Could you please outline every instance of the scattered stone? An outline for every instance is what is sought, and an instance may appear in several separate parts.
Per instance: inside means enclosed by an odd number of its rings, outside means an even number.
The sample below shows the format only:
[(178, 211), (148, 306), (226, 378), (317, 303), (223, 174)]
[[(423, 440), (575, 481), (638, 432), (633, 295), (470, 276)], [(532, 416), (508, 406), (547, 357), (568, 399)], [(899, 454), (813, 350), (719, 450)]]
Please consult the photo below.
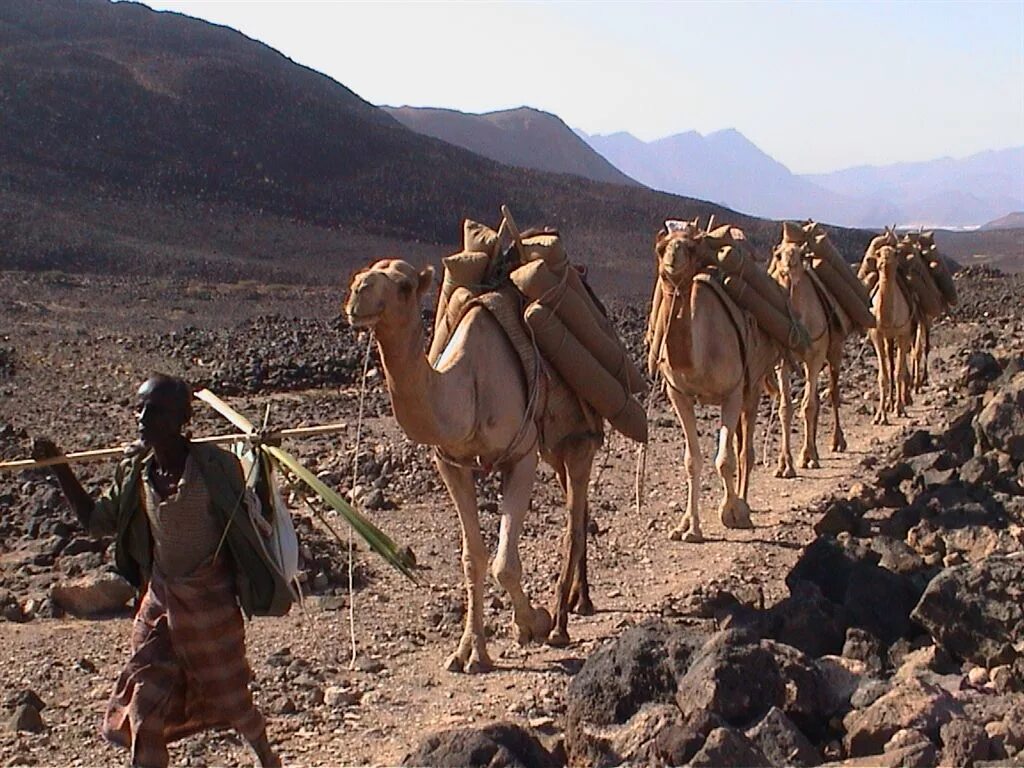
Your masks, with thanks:
[(8, 720), (8, 726), (11, 731), (20, 732), (39, 733), (43, 731), (45, 727), (39, 710), (31, 704), (24, 703), (15, 707), (14, 711)]
[(694, 657), (686, 674), (679, 680), (675, 700), (685, 718), (701, 710), (710, 710), (735, 725), (747, 723), (766, 714), (772, 706), (778, 707), (803, 730), (817, 736), (831, 713), (826, 711), (828, 700), (822, 679), (812, 660), (797, 649), (769, 640), (752, 641), (741, 632), (725, 631), (714, 635)]
[(1024, 559), (992, 556), (980, 562), (946, 569), (931, 581), (913, 612), (913, 618), (931, 634), (935, 641), (955, 657), (988, 667), (1012, 662), (1018, 654), (1013, 644), (1024, 637), (1024, 604), (1021, 599), (1020, 585), (1024, 583)]
[(974, 425), (979, 446), (986, 448), (996, 448), (1009, 455), (1017, 462), (1024, 461), (1024, 373), (1017, 373), (999, 389), (975, 419)]
[(948, 692), (937, 686), (918, 679), (911, 679), (902, 682), (864, 709), (851, 712), (844, 721), (847, 733), (843, 741), (849, 755), (856, 757), (881, 753), (889, 739), (899, 730), (909, 728), (917, 729), (933, 740), (938, 741), (940, 727), (949, 722), (956, 716), (963, 716), (963, 707)]
[(100, 573), (86, 576), (70, 581), (60, 583), (52, 588), (50, 594), (51, 599), (64, 610), (73, 615), (83, 617), (110, 613), (122, 609), (135, 595), (135, 589), (121, 576), (111, 573)]
[[(711, 731), (726, 726), (725, 722), (712, 712), (701, 711), (681, 724), (670, 725), (657, 732), (654, 744), (654, 757), (668, 765), (687, 765), (702, 747)], [(672, 705), (673, 710), (678, 713), (677, 709)]]
[(509, 723), (497, 723), (478, 728), (452, 729), (428, 736), (422, 744), (405, 757), (402, 764), (409, 766), (430, 766), (460, 768), (466, 766), (485, 766), (489, 768), (558, 768), (559, 764), (553, 756), (533, 733), (517, 725)]
[(748, 739), (766, 758), (768, 764), (777, 768), (788, 766), (816, 766), (822, 761), (821, 754), (783, 712), (774, 706), (755, 726), (746, 732)]
[(955, 768), (971, 768), (975, 763), (989, 759), (990, 753), (990, 739), (983, 727), (968, 721), (959, 719), (943, 725), (940, 731), (940, 739), (942, 746), (940, 764), (944, 766), (951, 766)]
[(722, 768), (745, 768), (769, 764), (767, 759), (747, 737), (735, 729), (726, 727), (713, 730), (708, 736), (703, 746), (688, 764), (693, 767)]

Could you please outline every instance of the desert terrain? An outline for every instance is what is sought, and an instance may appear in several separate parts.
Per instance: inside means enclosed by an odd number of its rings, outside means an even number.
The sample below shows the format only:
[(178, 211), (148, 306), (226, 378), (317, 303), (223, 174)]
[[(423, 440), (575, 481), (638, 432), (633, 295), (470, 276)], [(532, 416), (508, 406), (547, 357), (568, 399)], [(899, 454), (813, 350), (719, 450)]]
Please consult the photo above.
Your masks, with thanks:
[[(765, 397), (756, 438), (759, 458), (750, 493), (756, 527), (751, 531), (724, 530), (714, 515), (720, 487), (711, 459), (705, 462), (702, 497), (706, 544), (684, 544), (668, 540), (685, 497), (681, 430), (660, 392), (653, 406), (643, 505), (634, 504), (636, 445), (609, 433), (591, 484), (590, 574), (596, 615), (571, 618), (569, 648), (519, 647), (512, 638), (509, 601), (495, 583), (488, 586), (487, 621), (497, 670), (479, 677), (451, 674), (440, 667), (460, 634), (464, 607), (458, 521), (424, 447), (408, 442), (393, 419), (376, 358), (371, 358), (356, 480), (367, 515), (416, 556), (419, 584), (407, 580), (355, 542), (351, 592), (347, 545), (332, 538), (298, 487), (287, 486), (304, 552), (305, 604), (282, 619), (255, 619), (246, 626), (256, 699), (268, 717), (271, 738), (288, 765), (398, 764), (436, 730), (506, 721), (529, 728), (552, 755), (564, 755), (568, 685), (594, 651), (629, 628), (651, 619), (715, 624), (693, 613), (700, 596), (722, 589), (763, 608), (787, 597), (786, 575), (817, 535), (814, 529), (828, 503), (868, 483), (914, 430), (940, 431), (972, 398), (964, 379), (970, 353), (984, 350), (1004, 361), (1022, 352), (1021, 278), (973, 268), (957, 278), (963, 301), (935, 330), (931, 383), (904, 417), (883, 428), (870, 424), (876, 395), (874, 354), (865, 338), (848, 340), (843, 412), (849, 452), (829, 453), (831, 418), (822, 407), (823, 466), (786, 481), (773, 477), (779, 423)], [(26, 457), (31, 436), (49, 435), (67, 450), (118, 445), (134, 437), (133, 394), (139, 381), (155, 370), (180, 374), (225, 396), (239, 411), (282, 427), (344, 421), (348, 427), (334, 436), (294, 441), (287, 446), (336, 489), (351, 491), (365, 338), (350, 331), (339, 314), (346, 287), (168, 280), (44, 272), (0, 272), (0, 456)], [(44, 703), (38, 733), (0, 729), (0, 760), (6, 765), (89, 765), (117, 763), (124, 756), (98, 738), (97, 727), (114, 680), (128, 653), (130, 609), (90, 620), (65, 615), (49, 596), (54, 584), (108, 569), (107, 541), (90, 547), (45, 471), (0, 474), (0, 601), (4, 610), (0, 687), (10, 714), (30, 690)], [(543, 605), (551, 600), (565, 515), (554, 477), (545, 468), (538, 478), (522, 544), (525, 587)], [(173, 765), (249, 764), (251, 756), (235, 735), (196, 736), (172, 747)], [(647, 309), (643, 295), (610, 298), (621, 332), (638, 356)], [(481, 477), (482, 521), (489, 546), (497, 542), (496, 481)], [(200, 406), (192, 428), (196, 435), (228, 431), (218, 416)], [(700, 409), (703, 454), (708, 458), (715, 440), (714, 409)], [(81, 473), (98, 490), (114, 468), (108, 462), (80, 466)]]

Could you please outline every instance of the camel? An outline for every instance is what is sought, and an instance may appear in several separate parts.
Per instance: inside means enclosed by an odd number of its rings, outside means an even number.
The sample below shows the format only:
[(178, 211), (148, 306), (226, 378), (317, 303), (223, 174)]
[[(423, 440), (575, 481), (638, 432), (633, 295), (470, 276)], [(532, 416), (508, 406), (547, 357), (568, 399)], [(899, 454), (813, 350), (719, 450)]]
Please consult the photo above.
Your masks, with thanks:
[[(818, 468), (820, 464), (817, 442), (819, 404), (818, 379), (823, 367), (828, 363), (833, 421), (832, 451), (843, 452), (847, 447), (839, 416), (840, 397), (839, 376), (842, 364), (844, 342), (851, 324), (834, 300), (830, 300), (810, 275), (804, 260), (810, 255), (802, 237), (793, 240), (785, 239), (773, 251), (773, 266), (770, 272), (776, 280), (788, 293), (796, 315), (808, 332), (810, 343), (799, 356), (805, 374), (805, 387), (802, 405), (804, 424), (804, 439), (800, 457), (800, 468)], [(793, 409), (791, 397), (791, 362), (784, 356), (777, 370), (780, 395), (780, 417), (782, 429), (782, 444), (776, 476), (784, 478), (796, 477), (790, 446), (790, 437)]]
[[(498, 547), (490, 572), (512, 599), (514, 631), (520, 643), (545, 640), (556, 647), (568, 644), (567, 613), (573, 605), (581, 613), (593, 612), (585, 570), (585, 537), (588, 511), (587, 494), (593, 460), (603, 435), (595, 430), (575, 399), (563, 399), (545, 409), (541, 426), (530, 419), (527, 385), (520, 360), (502, 327), (489, 311), (479, 306), (470, 308), (433, 367), (427, 362), (419, 305), (434, 276), (431, 266), (419, 271), (403, 260), (380, 260), (354, 276), (344, 311), (352, 327), (371, 329), (377, 343), (395, 417), (411, 441), (436, 447), (435, 464), (457, 510), (462, 530), (462, 559), (467, 597), (466, 624), (457, 648), (444, 664), (449, 671), (485, 672), (494, 666), (487, 652), (483, 616), (483, 593), (488, 554), (481, 532), (473, 470), (491, 466), (501, 473), (503, 494)], [(551, 449), (544, 447), (542, 458), (553, 467), (565, 491), (569, 520), (564, 540), (564, 558), (552, 612), (533, 606), (523, 587), (518, 543), (537, 470), (539, 434), (558, 421), (557, 434), (570, 435)]]
[(650, 327), (664, 323), (664, 333), (660, 340), (655, 333), (651, 361), (665, 382), (667, 392), (686, 437), (684, 459), (687, 476), (687, 504), (681, 523), (669, 533), (672, 539), (695, 543), (703, 541), (699, 512), (701, 461), (694, 401), (721, 406), (718, 451), (715, 462), (724, 489), (719, 508), (720, 520), (725, 527), (745, 529), (753, 527), (746, 499), (754, 460), (753, 435), (757, 408), (766, 377), (780, 356), (779, 347), (754, 323), (708, 281), (695, 278), (713, 258), (715, 247), (695, 225), (688, 222), (684, 229), (660, 234), (655, 246), (658, 257), (658, 283)]
[[(919, 393), (928, 382), (928, 359), (930, 352), (930, 333), (932, 325), (939, 315), (926, 312), (919, 302), (915, 308), (914, 337), (910, 357), (910, 372), (912, 392)], [(898, 245), (906, 252), (913, 253), (925, 263), (931, 258), (936, 248), (932, 232), (927, 233), (907, 233)]]
[(876, 320), (876, 327), (868, 332), (876, 350), (879, 366), (879, 403), (873, 422), (877, 424), (888, 424), (888, 413), (891, 409), (899, 416), (906, 416), (906, 405), (910, 404), (910, 384), (908, 368), (908, 360), (913, 342), (915, 321), (910, 298), (906, 294), (897, 273), (900, 257), (895, 247), (887, 245), (878, 249), (876, 253), (878, 281), (872, 291), (872, 310)]

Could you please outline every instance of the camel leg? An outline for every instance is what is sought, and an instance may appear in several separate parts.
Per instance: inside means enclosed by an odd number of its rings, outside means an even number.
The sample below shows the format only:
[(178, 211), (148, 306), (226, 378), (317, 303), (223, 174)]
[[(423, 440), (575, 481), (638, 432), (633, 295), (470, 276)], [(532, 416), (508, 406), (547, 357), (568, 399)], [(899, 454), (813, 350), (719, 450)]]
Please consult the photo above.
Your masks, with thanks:
[(911, 350), (912, 338), (911, 334), (903, 334), (894, 339), (895, 353), (895, 383), (896, 387), (895, 406), (897, 415), (906, 417), (906, 406), (912, 404), (910, 392), (910, 376), (908, 366), (908, 362)]
[(723, 403), (719, 439), (719, 445), (715, 464), (723, 484), (724, 495), (719, 510), (721, 521), (724, 527), (733, 528), (748, 529), (753, 527), (750, 517), (749, 505), (737, 494), (737, 458), (735, 450), (735, 435), (742, 406), (742, 393), (738, 391), (731, 394)]
[(683, 429), (685, 442), (684, 462), (687, 475), (687, 507), (680, 524), (670, 532), (670, 539), (692, 543), (698, 543), (704, 541), (700, 526), (699, 511), (700, 479), (702, 464), (693, 398), (671, 387), (666, 387), (667, 393)]
[(569, 641), (567, 626), (570, 596), (573, 584), (582, 558), (586, 532), (587, 508), (587, 496), (594, 455), (593, 443), (585, 439), (575, 443), (566, 450), (565, 462), (567, 479), (566, 500), (569, 513), (569, 519), (563, 543), (563, 566), (558, 582), (555, 605), (553, 611), (554, 626), (548, 637), (548, 644), (558, 647), (567, 645)]
[(545, 608), (534, 608), (522, 587), (522, 568), (519, 556), (518, 545), (535, 478), (538, 460), (536, 452), (530, 452), (511, 467), (502, 472), (503, 496), (500, 512), (501, 516), (498, 547), (492, 567), (492, 573), (497, 582), (506, 590), (512, 602), (513, 610), (513, 621), (516, 629), (518, 642), (522, 644), (543, 639), (551, 629), (551, 618)]
[(791, 371), (788, 363), (783, 361), (777, 369), (779, 388), (779, 405), (781, 436), (781, 445), (778, 466), (774, 476), (782, 478), (792, 478), (796, 477), (795, 465), (793, 461), (791, 449), (791, 430), (793, 413)]
[(929, 378), (928, 369), (928, 363), (930, 352), (930, 327), (928, 322), (924, 321), (921, 324), (920, 334), (921, 338), (920, 344), (921, 348), (919, 354), (919, 373), (918, 392), (928, 383)]
[(589, 593), (589, 583), (587, 573), (587, 562), (588, 536), (590, 517), (588, 499), (584, 511), (584, 535), (582, 539), (582, 550), (570, 592), (568, 605), (570, 610), (581, 616), (589, 616), (595, 614), (595, 609)]
[(841, 426), (840, 415), (841, 396), (840, 387), (840, 375), (842, 364), (843, 351), (842, 344), (840, 343), (833, 346), (833, 351), (828, 362), (830, 382), (829, 393), (833, 416), (833, 429), (832, 452), (845, 452), (847, 448), (847, 443)]
[[(568, 608), (578, 615), (585, 616), (593, 615), (595, 611), (589, 592), (589, 583), (587, 573), (587, 535), (584, 535), (582, 541), (582, 551), (573, 580), (569, 595)], [(565, 463), (557, 460), (548, 460), (555, 470), (557, 478), (564, 494), (568, 495), (567, 476)], [(584, 532), (589, 531), (590, 514), (588, 501), (585, 507)]]
[(804, 440), (801, 455), (800, 467), (805, 468), (820, 468), (820, 461), (816, 442), (820, 402), (818, 388), (818, 381), (823, 361), (815, 360), (804, 365), (804, 370), (806, 381), (804, 396), (802, 405), (804, 425)]
[(487, 562), (487, 551), (480, 529), (476, 492), (471, 471), (445, 462), (439, 458), (435, 458), (435, 463), (459, 514), (462, 530), (462, 559), (467, 599), (466, 622), (463, 634), (456, 651), (446, 660), (445, 668), (452, 672), (464, 671), (468, 673), (484, 672), (494, 667), (487, 653), (483, 614), (483, 591)]
[(920, 392), (924, 383), (924, 375), (922, 371), (922, 358), (924, 354), (924, 342), (925, 324), (922, 322), (915, 325), (913, 332), (913, 345), (910, 349), (910, 384), (914, 392)]
[(740, 418), (738, 433), (740, 439), (738, 439), (740, 472), (738, 494), (743, 501), (747, 500), (750, 476), (756, 463), (755, 459), (754, 432), (760, 398), (760, 392), (747, 403)]
[(875, 348), (878, 362), (878, 377), (879, 399), (878, 406), (872, 422), (877, 425), (888, 425), (887, 411), (888, 405), (888, 361), (886, 351), (886, 341), (879, 330), (874, 329), (869, 332), (870, 337)]

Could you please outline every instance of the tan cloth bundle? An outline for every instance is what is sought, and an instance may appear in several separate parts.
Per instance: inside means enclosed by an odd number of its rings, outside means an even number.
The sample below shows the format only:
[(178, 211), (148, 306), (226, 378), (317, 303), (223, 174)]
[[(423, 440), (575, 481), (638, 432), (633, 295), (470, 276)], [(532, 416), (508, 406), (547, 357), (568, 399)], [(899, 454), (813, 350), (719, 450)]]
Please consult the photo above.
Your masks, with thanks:
[(449, 311), (452, 298), (460, 288), (463, 292), (463, 298), (456, 310), (461, 310), (472, 296), (479, 293), (479, 286), (491, 262), (490, 256), (486, 252), (465, 251), (443, 258), (444, 271), (435, 314), (434, 331), (428, 355), (428, 361), (432, 366), (439, 357), (461, 317), (461, 311)]
[(807, 223), (802, 229), (806, 237), (805, 241), (814, 255), (810, 265), (821, 282), (846, 314), (862, 331), (875, 327), (876, 322), (871, 307), (871, 299), (867, 289), (829, 239), (827, 233), (814, 221)]
[(908, 285), (923, 312), (928, 316), (936, 317), (945, 311), (945, 303), (942, 295), (932, 276), (932, 272), (917, 248), (901, 248), (901, 268)]
[(958, 294), (951, 274), (943, 258), (939, 254), (935, 253), (931, 258), (927, 258), (927, 262), (933, 278), (943, 297), (948, 307), (955, 306), (958, 302)]
[(638, 442), (646, 442), (648, 437), (647, 420), (643, 407), (592, 355), (551, 309), (536, 301), (527, 306), (525, 318), (544, 357), (583, 400), (589, 404), (619, 432)]
[(605, 370), (612, 374), (628, 393), (644, 393), (647, 388), (646, 381), (628, 355), (617, 335), (610, 335), (601, 326), (594, 311), (585, 299), (590, 297), (573, 288), (565, 271), (561, 278), (542, 260), (538, 259), (511, 272), (511, 279), (518, 289), (527, 297), (553, 310), (574, 336)]
[(809, 345), (809, 335), (795, 315), (788, 297), (779, 285), (750, 258), (731, 246), (725, 246), (716, 253), (717, 266), (727, 275), (723, 283), (727, 293), (741, 308), (750, 312), (766, 333), (785, 348), (801, 353)]

